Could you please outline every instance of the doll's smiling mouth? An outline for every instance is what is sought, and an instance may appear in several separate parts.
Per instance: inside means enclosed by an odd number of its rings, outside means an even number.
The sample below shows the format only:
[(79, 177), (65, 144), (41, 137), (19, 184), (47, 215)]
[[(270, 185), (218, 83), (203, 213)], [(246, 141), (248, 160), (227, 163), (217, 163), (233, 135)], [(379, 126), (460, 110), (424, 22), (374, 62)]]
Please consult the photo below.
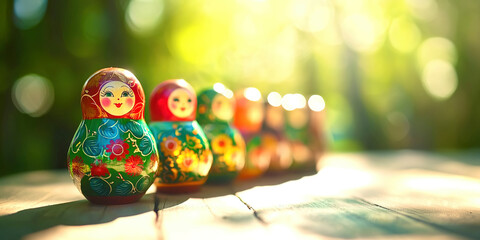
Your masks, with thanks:
[(118, 108), (120, 108), (122, 104), (123, 103), (114, 103), (114, 105)]
[(181, 107), (181, 111), (185, 111), (186, 108), (185, 107)]

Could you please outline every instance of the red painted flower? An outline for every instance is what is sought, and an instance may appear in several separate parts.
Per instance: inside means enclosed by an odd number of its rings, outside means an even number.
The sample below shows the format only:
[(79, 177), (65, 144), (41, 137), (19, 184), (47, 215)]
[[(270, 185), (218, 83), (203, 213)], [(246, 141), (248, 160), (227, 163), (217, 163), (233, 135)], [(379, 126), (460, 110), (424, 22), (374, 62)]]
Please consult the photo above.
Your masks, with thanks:
[(150, 158), (149, 170), (150, 169), (154, 171), (156, 171), (158, 167), (158, 160), (159, 160), (157, 155), (156, 154), (152, 154)]
[(110, 159), (112, 160), (115, 159), (118, 161), (120, 161), (125, 158), (126, 155), (129, 154), (128, 147), (129, 149), (129, 145), (122, 140), (120, 139), (116, 139), (118, 140), (110, 140), (110, 144), (109, 144), (106, 146), (107, 148), (106, 152), (111, 153), (110, 155)]
[(143, 162), (140, 156), (131, 156), (127, 159), (126, 160), (125, 167), (125, 171), (128, 175), (133, 176), (141, 175), (140, 174), (143, 169)]
[(105, 176), (109, 174), (110, 174), (108, 168), (106, 167), (106, 163), (102, 163), (102, 161), (98, 159), (96, 161), (90, 165), (91, 167), (91, 175), (94, 176)]
[(81, 179), (84, 175), (84, 164), (82, 158), (81, 158), (78, 156), (76, 156), (72, 161), (72, 162), (71, 166), (72, 172), (75, 176), (79, 176)]

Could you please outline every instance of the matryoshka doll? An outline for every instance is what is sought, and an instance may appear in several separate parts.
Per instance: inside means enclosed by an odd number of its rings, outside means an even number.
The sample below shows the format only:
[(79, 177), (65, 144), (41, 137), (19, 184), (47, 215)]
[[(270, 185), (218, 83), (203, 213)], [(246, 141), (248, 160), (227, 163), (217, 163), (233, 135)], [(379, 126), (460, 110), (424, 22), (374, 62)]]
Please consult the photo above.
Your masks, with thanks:
[(85, 197), (91, 202), (101, 204), (122, 204), (134, 202), (141, 198), (154, 181), (158, 167), (158, 153), (154, 138), (144, 120), (145, 97), (142, 87), (136, 77), (127, 70), (119, 68), (106, 68), (96, 72), (88, 79), (83, 87), (81, 98), (81, 105), (83, 118), (70, 145), (68, 153), (68, 168), (74, 183)]
[(297, 170), (315, 170), (315, 161), (312, 150), (310, 147), (309, 131), (310, 119), (310, 111), (306, 106), (307, 102), (304, 96), (298, 93), (296, 94), (287, 94), (283, 96), (284, 107), (286, 111), (285, 132), (288, 139), (289, 140), (292, 153), (293, 162), (290, 169)]
[(324, 99), (319, 95), (311, 95), (308, 101), (308, 106), (310, 110), (310, 145), (313, 152), (316, 163), (316, 169), (320, 170), (322, 166), (322, 162), (321, 159), (327, 149), (327, 145), (325, 123), (326, 122), (325, 103)]
[(247, 154), (244, 168), (240, 172), (238, 178), (241, 180), (252, 179), (260, 176), (268, 169), (270, 161), (270, 153), (262, 145), (261, 132), (262, 124), (264, 117), (264, 107), (260, 91), (255, 88), (251, 87), (238, 91), (235, 95), (236, 105), (233, 124), (240, 132), (244, 138), (246, 143), (246, 148)]
[(270, 152), (270, 157), (269, 173), (279, 173), (285, 171), (291, 166), (292, 162), (290, 147), (289, 143), (285, 135), (285, 111), (281, 105), (282, 96), (277, 92), (271, 92), (268, 96), (265, 105), (265, 117), (262, 128), (262, 144), (266, 150)]
[[(240, 133), (230, 125), (234, 112), (234, 105), (233, 92), (222, 85), (218, 83), (214, 86), (218, 88), (204, 90), (198, 96), (198, 106), (197, 119), (204, 131), (209, 141), (213, 156), (213, 163), (208, 176), (207, 183), (228, 183), (233, 181), (237, 176), (239, 172), (243, 168), (245, 161), (245, 143)], [(222, 87), (217, 87), (221, 85)]]
[(197, 191), (205, 182), (213, 160), (208, 141), (201, 127), (195, 119), (196, 115), (197, 100), (195, 92), (191, 85), (182, 79), (164, 81), (153, 90), (150, 100), (151, 120), (149, 126), (157, 141), (160, 159), (160, 172), (155, 181), (157, 191), (171, 193), (181, 193)]

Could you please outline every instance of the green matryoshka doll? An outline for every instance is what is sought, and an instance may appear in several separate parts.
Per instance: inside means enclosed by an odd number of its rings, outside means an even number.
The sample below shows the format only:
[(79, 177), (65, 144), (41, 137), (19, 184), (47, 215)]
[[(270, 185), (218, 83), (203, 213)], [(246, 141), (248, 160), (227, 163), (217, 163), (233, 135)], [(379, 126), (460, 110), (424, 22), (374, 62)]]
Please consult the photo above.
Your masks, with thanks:
[(158, 153), (155, 141), (144, 119), (145, 96), (141, 84), (132, 73), (127, 70), (119, 68), (106, 68), (95, 72), (86, 82), (81, 93), (81, 105), (83, 118), (73, 138), (68, 151), (68, 169), (75, 185), (90, 202), (101, 204), (122, 204), (134, 202), (141, 198), (154, 181), (158, 167)]
[(201, 127), (195, 119), (196, 115), (197, 101), (195, 92), (191, 85), (181, 78), (174, 80), (168, 80), (161, 83), (154, 89), (150, 99), (150, 109), (151, 121), (149, 126), (156, 139), (158, 145), (160, 161), (160, 172), (155, 182), (158, 192), (175, 193), (183, 193), (197, 191), (205, 182), (213, 161), (213, 157), (210, 148), (209, 143)]
[(198, 106), (197, 119), (204, 131), (209, 141), (213, 155), (213, 163), (209, 173), (207, 183), (230, 183), (236, 178), (240, 170), (244, 167), (246, 150), (245, 149), (245, 143), (239, 131), (232, 127), (230, 123), (233, 117), (234, 111), (234, 105), (233, 92), (225, 88), (222, 84), (217, 83), (214, 89), (207, 89), (201, 92), (198, 96)]

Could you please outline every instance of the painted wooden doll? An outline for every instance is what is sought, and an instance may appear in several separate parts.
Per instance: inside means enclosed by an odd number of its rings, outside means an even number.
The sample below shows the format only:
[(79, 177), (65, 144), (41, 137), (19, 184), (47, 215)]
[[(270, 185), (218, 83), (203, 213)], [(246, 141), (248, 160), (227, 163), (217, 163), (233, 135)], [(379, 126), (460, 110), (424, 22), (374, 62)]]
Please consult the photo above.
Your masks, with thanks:
[(260, 176), (268, 169), (270, 160), (269, 152), (262, 146), (261, 131), (262, 124), (264, 117), (264, 107), (260, 92), (254, 88), (246, 88), (235, 93), (236, 105), (233, 124), (240, 132), (244, 138), (246, 143), (246, 150), (247, 152), (245, 166), (239, 174), (238, 178), (242, 180), (255, 178)]
[(262, 128), (262, 144), (266, 150), (270, 152), (270, 157), (269, 173), (278, 173), (286, 170), (292, 165), (292, 157), (289, 143), (285, 135), (285, 110), (281, 106), (281, 96), (278, 92), (273, 92), (268, 95), (265, 105), (265, 117)]
[(325, 127), (326, 117), (325, 102), (323, 98), (319, 95), (311, 95), (308, 101), (308, 106), (310, 110), (310, 127), (309, 131), (310, 141), (310, 146), (313, 152), (316, 163), (316, 169), (320, 170), (322, 166), (322, 162), (321, 160), (327, 148), (326, 130)]
[(290, 103), (285, 106), (286, 110), (285, 132), (290, 143), (292, 154), (293, 162), (290, 169), (297, 170), (315, 170), (315, 162), (313, 153), (310, 147), (309, 131), (310, 113), (309, 108), (306, 107), (306, 100), (304, 96), (300, 94), (286, 94), (283, 101)]
[[(229, 99), (224, 92), (218, 92), (213, 89), (208, 89), (201, 92), (198, 96), (198, 108), (197, 119), (204, 131), (209, 141), (213, 156), (213, 163), (208, 176), (207, 183), (228, 183), (233, 181), (245, 164), (245, 143), (240, 133), (230, 125), (234, 112), (234, 103), (233, 92)], [(228, 90), (223, 88), (223, 90)]]
[(83, 195), (91, 202), (101, 204), (122, 204), (134, 202), (141, 198), (154, 181), (158, 167), (158, 153), (154, 138), (147, 126), (144, 118), (145, 96), (141, 85), (134, 75), (127, 70), (119, 68), (105, 68), (94, 73), (86, 82), (83, 88), (81, 98), (81, 104), (83, 119), (75, 134), (68, 151), (68, 168), (74, 183)]
[(205, 182), (213, 160), (208, 141), (201, 127), (195, 119), (196, 115), (197, 101), (196, 95), (194, 89), (184, 79), (178, 79), (164, 81), (154, 89), (150, 99), (151, 121), (149, 126), (156, 139), (159, 151), (160, 161), (160, 173), (155, 182), (158, 192), (179, 193), (197, 191)]

